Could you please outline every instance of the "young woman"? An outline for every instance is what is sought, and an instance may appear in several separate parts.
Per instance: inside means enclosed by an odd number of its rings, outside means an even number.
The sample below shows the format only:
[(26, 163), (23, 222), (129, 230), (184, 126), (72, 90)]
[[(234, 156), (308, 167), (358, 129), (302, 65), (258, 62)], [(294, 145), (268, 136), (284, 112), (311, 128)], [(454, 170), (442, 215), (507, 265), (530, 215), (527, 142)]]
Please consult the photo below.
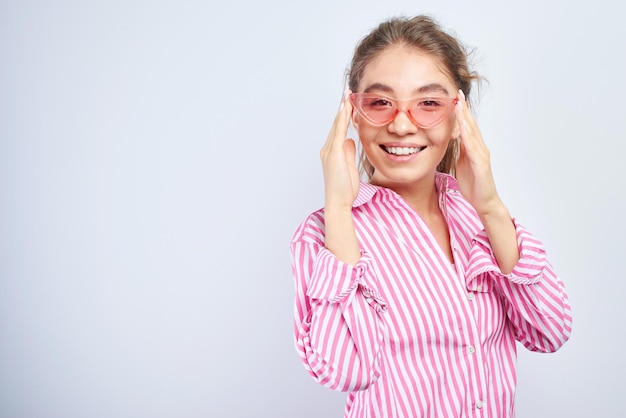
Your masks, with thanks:
[[(296, 347), (307, 370), (320, 383), (332, 389), (349, 392), (345, 417), (514, 417), (516, 340), (532, 351), (554, 352), (568, 339), (571, 328), (571, 313), (564, 287), (546, 258), (544, 248), (508, 211), (498, 195), (492, 175), (489, 152), (467, 103), (472, 84), (478, 77), (468, 69), (467, 55), (461, 44), (429, 18), (420, 16), (411, 19), (397, 18), (383, 23), (362, 40), (356, 49), (349, 72), (349, 86), (321, 154), (325, 188), (325, 208), (309, 215), (296, 231), (291, 242), (292, 267), (296, 285), (295, 318)], [(370, 181), (362, 183), (355, 162), (355, 141), (345, 138), (351, 121), (362, 145), (361, 166)]]

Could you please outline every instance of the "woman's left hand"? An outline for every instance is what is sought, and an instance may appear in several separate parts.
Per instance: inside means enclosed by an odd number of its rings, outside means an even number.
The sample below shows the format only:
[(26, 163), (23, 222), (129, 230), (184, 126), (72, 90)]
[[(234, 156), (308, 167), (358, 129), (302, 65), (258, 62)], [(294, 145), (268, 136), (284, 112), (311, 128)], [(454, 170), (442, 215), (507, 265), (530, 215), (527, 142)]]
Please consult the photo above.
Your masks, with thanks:
[(456, 168), (456, 175), (461, 193), (475, 209), (481, 218), (502, 209), (503, 205), (497, 193), (490, 163), (490, 154), (474, 117), (466, 102), (463, 92), (459, 89), (458, 102), (455, 108), (455, 112), (460, 131), (460, 153)]
[(516, 235), (516, 229), (506, 208), (497, 193), (491, 168), (489, 151), (485, 144), (474, 117), (467, 105), (464, 94), (459, 90), (458, 100), (455, 111), (460, 130), (460, 154), (457, 162), (456, 173), (457, 180), (461, 193), (475, 209), (482, 222), (489, 239), (493, 253), (502, 273), (507, 274), (512, 271), (520, 258)]

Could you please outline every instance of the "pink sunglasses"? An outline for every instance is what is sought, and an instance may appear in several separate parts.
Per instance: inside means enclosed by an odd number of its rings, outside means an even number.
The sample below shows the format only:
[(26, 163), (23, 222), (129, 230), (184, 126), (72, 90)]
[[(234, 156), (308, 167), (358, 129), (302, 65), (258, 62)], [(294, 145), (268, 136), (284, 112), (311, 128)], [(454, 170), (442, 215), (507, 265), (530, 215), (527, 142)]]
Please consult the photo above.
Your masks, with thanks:
[(383, 126), (392, 122), (400, 111), (405, 111), (416, 125), (424, 129), (432, 128), (438, 124), (452, 112), (458, 100), (457, 98), (439, 97), (422, 97), (409, 100), (398, 100), (380, 94), (364, 93), (352, 93), (349, 97), (354, 107), (363, 118), (373, 125), (378, 126)]

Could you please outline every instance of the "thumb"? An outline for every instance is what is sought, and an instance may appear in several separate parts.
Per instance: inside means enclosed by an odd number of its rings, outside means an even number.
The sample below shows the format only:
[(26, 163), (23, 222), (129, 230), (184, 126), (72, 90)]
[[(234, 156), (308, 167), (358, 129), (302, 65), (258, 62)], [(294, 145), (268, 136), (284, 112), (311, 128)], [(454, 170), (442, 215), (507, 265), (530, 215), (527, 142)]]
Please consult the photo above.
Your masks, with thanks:
[(354, 140), (349, 138), (344, 141), (343, 146), (344, 151), (346, 159), (346, 162), (351, 165), (355, 165), (356, 150), (356, 146)]

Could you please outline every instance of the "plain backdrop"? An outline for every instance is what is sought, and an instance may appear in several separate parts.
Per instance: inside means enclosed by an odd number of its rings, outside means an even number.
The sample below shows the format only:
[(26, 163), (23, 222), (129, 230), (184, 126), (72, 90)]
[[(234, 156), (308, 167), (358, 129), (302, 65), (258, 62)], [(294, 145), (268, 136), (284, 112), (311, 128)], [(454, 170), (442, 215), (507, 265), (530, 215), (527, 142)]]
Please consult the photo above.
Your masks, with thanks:
[(491, 155), (497, 187), (510, 212), (545, 243), (549, 258), (565, 282), (573, 308), (574, 328), (570, 341), (557, 353), (546, 355), (519, 350), (517, 417), (623, 417), (626, 365), (624, 244), (626, 204), (624, 179), (626, 30), (621, 3), (610, 1), (329, 1), (155, 1), (141, 0), (73, 1), (1, 0), (0, 5), (0, 418), (342, 417), (345, 395), (320, 387), (306, 373), (293, 347), (293, 289), (288, 246), (292, 233), (306, 215), (323, 205), (323, 187), (319, 155), (343, 91), (343, 75), (357, 41), (384, 18), (428, 13), (475, 50), (471, 62), (488, 81), (482, 85), (475, 110)]

